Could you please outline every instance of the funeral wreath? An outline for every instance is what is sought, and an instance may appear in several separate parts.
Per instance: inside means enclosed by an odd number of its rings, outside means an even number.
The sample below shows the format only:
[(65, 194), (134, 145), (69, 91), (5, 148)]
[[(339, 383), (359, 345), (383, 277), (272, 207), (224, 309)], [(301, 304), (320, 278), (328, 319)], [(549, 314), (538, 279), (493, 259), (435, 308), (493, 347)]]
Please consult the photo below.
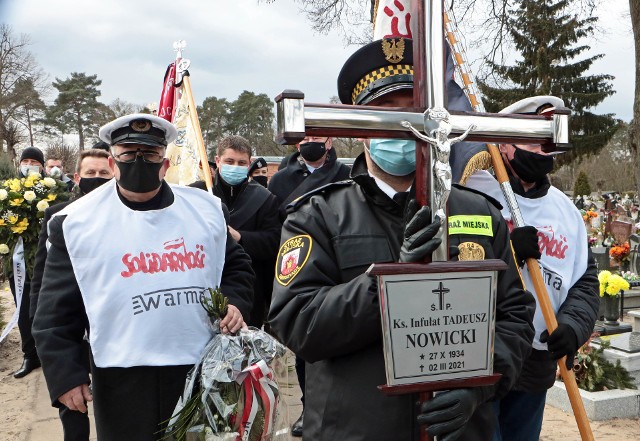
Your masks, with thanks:
[(238, 440), (261, 441), (276, 440), (275, 429), (280, 395), (272, 366), (273, 362), (284, 355), (286, 348), (268, 334), (255, 328), (242, 329), (235, 335), (221, 334), (219, 324), (227, 310), (227, 300), (218, 289), (209, 288), (203, 295), (201, 302), (208, 314), (213, 328), (214, 335), (205, 348), (200, 360), (188, 374), (184, 391), (168, 424), (164, 439), (171, 441), (234, 441)]
[(21, 238), (24, 251), (24, 259), (28, 273), (32, 274), (40, 229), (45, 209), (54, 204), (68, 199), (67, 185), (61, 181), (48, 177), (43, 178), (38, 174), (31, 174), (27, 177), (8, 179), (0, 182), (0, 256), (4, 275), (10, 277), (13, 271), (13, 254)]

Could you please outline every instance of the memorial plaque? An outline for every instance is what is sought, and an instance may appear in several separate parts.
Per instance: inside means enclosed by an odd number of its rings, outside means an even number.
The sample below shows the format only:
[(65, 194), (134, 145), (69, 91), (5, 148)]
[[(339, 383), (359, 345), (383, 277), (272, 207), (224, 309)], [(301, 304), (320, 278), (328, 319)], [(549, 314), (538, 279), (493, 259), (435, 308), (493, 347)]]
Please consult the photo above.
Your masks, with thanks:
[(617, 243), (622, 244), (628, 241), (632, 233), (633, 227), (633, 223), (617, 220), (611, 222), (610, 227), (611, 234), (613, 235)]
[[(404, 264), (402, 274), (384, 274), (384, 270), (369, 271), (378, 276), (387, 381), (387, 386), (398, 386), (419, 383), (450, 381), (489, 376), (493, 375), (493, 347), (495, 327), (495, 313), (497, 278), (497, 271), (479, 267), (475, 270), (468, 266), (451, 271), (451, 267), (463, 265), (459, 262), (418, 265), (424, 268), (446, 265), (448, 272), (433, 270), (427, 273), (410, 273)], [(469, 262), (478, 265), (493, 261)]]

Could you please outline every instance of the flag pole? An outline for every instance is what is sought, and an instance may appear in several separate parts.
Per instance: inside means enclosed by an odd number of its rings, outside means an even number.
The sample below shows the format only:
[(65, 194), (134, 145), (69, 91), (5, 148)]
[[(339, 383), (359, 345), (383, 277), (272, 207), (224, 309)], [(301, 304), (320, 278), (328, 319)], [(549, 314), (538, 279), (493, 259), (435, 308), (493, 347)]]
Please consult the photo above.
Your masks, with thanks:
[[(176, 74), (179, 80), (178, 82), (181, 86), (181, 93), (186, 94), (189, 108), (189, 116), (195, 134), (198, 151), (205, 184), (209, 193), (212, 194), (213, 181), (210, 169), (208, 163), (208, 159), (197, 114), (197, 107), (194, 100), (190, 80), (190, 74), (188, 70), (190, 65), (190, 61), (186, 59), (182, 59), (182, 51), (186, 46), (186, 41), (180, 40), (172, 44), (177, 53), (176, 58)], [(178, 106), (174, 106), (174, 116), (175, 114), (175, 108)]]
[[(595, 441), (590, 425), (579, 391), (573, 370), (566, 369), (566, 356), (557, 361), (566, 389), (582, 440), (587, 441)], [(514, 227), (526, 226), (510, 183), (508, 174), (497, 144), (487, 144), (488, 151), (491, 156), (493, 168), (512, 216)], [(553, 333), (558, 326), (557, 320), (543, 280), (538, 261), (533, 258), (527, 258), (526, 263), (549, 334)], [(446, 11), (444, 18), (447, 38), (454, 54), (454, 59), (462, 73), (464, 62), (464, 55), (456, 49), (457, 40), (451, 26), (451, 22)], [(474, 111), (485, 111), (481, 100), (474, 91), (470, 73), (466, 71), (461, 75), (469, 96)]]
[(189, 112), (190, 119), (195, 132), (198, 150), (202, 167), (205, 183), (209, 192), (212, 193), (213, 182), (211, 172), (208, 163), (207, 155), (197, 114), (197, 107), (196, 107), (191, 88), (189, 72), (185, 71), (182, 78), (182, 85), (183, 91), (187, 96), (190, 111)]

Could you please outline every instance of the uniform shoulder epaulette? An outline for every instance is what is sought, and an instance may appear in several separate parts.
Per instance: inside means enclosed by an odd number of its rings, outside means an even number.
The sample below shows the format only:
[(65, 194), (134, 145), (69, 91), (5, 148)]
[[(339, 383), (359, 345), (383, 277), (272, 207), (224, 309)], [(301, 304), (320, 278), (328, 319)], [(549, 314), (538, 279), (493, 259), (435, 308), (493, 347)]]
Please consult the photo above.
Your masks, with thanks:
[(499, 201), (492, 197), (478, 190), (457, 184), (453, 184), (454, 187), (458, 189), (463, 190), (480, 195), (486, 199), (499, 210), (502, 210), (503, 208), (502, 204)]
[(334, 191), (341, 188), (351, 185), (354, 182), (350, 179), (348, 180), (339, 181), (327, 184), (310, 191), (297, 198), (288, 204), (286, 208), (287, 213), (290, 213), (296, 210), (313, 196), (319, 194), (326, 194)]

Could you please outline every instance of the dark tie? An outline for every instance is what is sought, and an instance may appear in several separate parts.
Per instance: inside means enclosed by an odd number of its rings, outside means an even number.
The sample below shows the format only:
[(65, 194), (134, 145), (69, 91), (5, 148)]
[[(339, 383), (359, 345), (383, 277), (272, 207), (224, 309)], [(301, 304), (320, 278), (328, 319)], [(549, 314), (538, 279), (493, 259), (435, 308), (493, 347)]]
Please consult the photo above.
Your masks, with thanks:
[(398, 192), (392, 198), (399, 206), (404, 207), (406, 204), (409, 193), (407, 192)]

